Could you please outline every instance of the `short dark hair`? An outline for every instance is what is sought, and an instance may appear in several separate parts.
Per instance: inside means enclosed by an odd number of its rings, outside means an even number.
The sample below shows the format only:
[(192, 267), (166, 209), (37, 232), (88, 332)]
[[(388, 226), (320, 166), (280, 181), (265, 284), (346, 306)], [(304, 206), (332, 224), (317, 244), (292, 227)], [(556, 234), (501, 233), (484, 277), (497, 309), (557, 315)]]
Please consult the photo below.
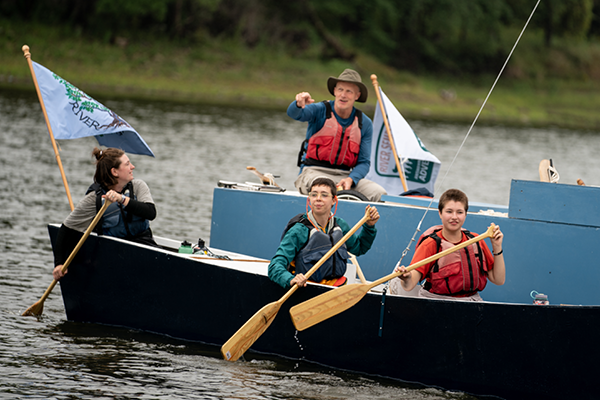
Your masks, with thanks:
[(337, 188), (334, 182), (330, 178), (324, 177), (319, 177), (315, 179), (314, 179), (311, 184), (309, 190), (310, 191), (312, 191), (313, 187), (318, 186), (327, 186), (331, 189), (331, 193), (333, 197), (336, 197), (337, 193)]
[(465, 212), (469, 211), (468, 210), (468, 199), (467, 195), (463, 192), (457, 189), (448, 189), (441, 196), (438, 204), (438, 208), (441, 213), (445, 206), (449, 201), (454, 201), (459, 202), (463, 204), (465, 208)]
[(98, 183), (108, 190), (118, 182), (117, 178), (112, 175), (111, 168), (119, 169), (121, 162), (121, 157), (125, 154), (123, 150), (115, 148), (109, 148), (102, 150), (95, 146), (91, 154), (96, 158), (96, 171), (94, 177), (94, 182)]

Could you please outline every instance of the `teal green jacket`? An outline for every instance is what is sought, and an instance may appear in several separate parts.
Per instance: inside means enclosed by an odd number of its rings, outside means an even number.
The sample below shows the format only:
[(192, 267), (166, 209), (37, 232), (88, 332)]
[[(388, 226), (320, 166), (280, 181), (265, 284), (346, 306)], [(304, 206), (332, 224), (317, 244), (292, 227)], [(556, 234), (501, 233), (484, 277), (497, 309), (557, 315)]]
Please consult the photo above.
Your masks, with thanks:
[[(294, 278), (293, 274), (289, 272), (288, 268), (300, 250), (308, 242), (310, 229), (301, 223), (297, 223), (289, 229), (282, 239), (278, 248), (268, 267), (268, 275), (270, 279), (284, 288), (291, 288), (290, 281)], [(377, 231), (375, 227), (364, 224), (359, 234), (352, 235), (345, 243), (348, 251), (356, 256), (364, 254), (370, 249), (375, 238)], [(350, 230), (349, 226), (342, 218), (334, 217), (345, 235)]]

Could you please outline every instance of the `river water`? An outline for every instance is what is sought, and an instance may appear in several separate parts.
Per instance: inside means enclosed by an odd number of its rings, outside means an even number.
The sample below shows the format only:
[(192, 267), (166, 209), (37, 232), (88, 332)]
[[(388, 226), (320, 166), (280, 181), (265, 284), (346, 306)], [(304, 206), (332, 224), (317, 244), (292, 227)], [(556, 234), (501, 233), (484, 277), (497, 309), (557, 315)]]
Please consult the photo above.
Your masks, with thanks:
[[(396, 381), (326, 369), (279, 359), (231, 363), (222, 360), (218, 348), (125, 329), (67, 322), (58, 285), (45, 303), (43, 317), (21, 317), (22, 312), (40, 297), (51, 282), (52, 252), (47, 232), (48, 222), (61, 222), (69, 212), (68, 202), (37, 97), (33, 90), (26, 93), (0, 90), (0, 261), (0, 299), (3, 305), (0, 332), (0, 398), (64, 399), (158, 399), (465, 399), (472, 398), (465, 394), (418, 386)], [(136, 168), (133, 174), (149, 183), (158, 211), (158, 218), (150, 224), (156, 235), (195, 241), (199, 236), (209, 241), (213, 189), (219, 180), (242, 182), (258, 180), (245, 167), (250, 166), (280, 176), (277, 183), (291, 190), (297, 173), (296, 156), (306, 126), (289, 119), (283, 109), (277, 112), (160, 102), (135, 102), (97, 98), (134, 126), (156, 154), (156, 158), (129, 155)], [(598, 132), (570, 131), (556, 128), (538, 129), (476, 126), (443, 182), (436, 187), (437, 194), (452, 186), (466, 191), (472, 201), (508, 205), (511, 178), (538, 180), (538, 161), (552, 157), (561, 177), (559, 182), (574, 184), (579, 177), (592, 186), (598, 184), (600, 136)], [(93, 176), (92, 149), (97, 143), (93, 138), (60, 141), (61, 157), (74, 201), (81, 199)], [(409, 121), (428, 149), (442, 161), (441, 182), (467, 131), (469, 126)]]

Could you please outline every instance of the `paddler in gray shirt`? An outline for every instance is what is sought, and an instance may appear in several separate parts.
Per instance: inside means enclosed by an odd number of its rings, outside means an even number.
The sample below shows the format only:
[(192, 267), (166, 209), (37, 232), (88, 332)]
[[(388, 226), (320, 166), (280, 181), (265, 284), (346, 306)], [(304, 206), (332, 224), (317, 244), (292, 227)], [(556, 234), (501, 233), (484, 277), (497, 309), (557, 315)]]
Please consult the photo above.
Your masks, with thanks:
[(120, 149), (110, 148), (103, 150), (96, 147), (92, 153), (96, 160), (96, 171), (94, 177), (94, 183), (90, 187), (86, 195), (65, 220), (59, 229), (55, 251), (55, 267), (53, 273), (55, 281), (63, 277), (62, 267), (83, 232), (87, 229), (101, 207), (104, 197), (113, 202), (106, 210), (101, 220), (97, 225), (95, 231), (100, 234), (128, 239), (140, 243), (156, 246), (148, 222), (156, 217), (156, 208), (149, 189), (144, 181), (133, 178), (134, 166), (127, 155)]

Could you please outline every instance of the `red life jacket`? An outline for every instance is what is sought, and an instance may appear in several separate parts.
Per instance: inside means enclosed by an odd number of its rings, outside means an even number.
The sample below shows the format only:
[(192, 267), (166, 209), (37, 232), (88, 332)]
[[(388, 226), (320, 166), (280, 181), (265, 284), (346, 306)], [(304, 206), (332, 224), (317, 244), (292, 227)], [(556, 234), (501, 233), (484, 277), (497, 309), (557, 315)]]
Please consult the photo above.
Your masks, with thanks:
[(362, 114), (360, 110), (355, 110), (355, 117), (353, 123), (347, 127), (342, 127), (332, 113), (330, 102), (325, 101), (326, 111), (326, 119), (324, 125), (319, 131), (312, 135), (308, 142), (304, 164), (346, 169), (353, 168), (357, 163), (361, 140)]
[[(451, 295), (458, 296), (475, 294), (475, 292), (483, 290), (487, 283), (486, 270), (487, 272), (487, 265), (484, 253), (481, 248), (478, 242), (449, 254), (437, 260), (430, 269), (429, 274), (425, 277), (426, 281), (424, 288), (433, 293), (444, 295)], [(437, 233), (442, 231), (442, 225), (438, 225), (430, 228), (422, 234), (416, 247), (417, 247), (426, 240), (434, 240), (437, 244), (437, 253), (456, 246), (454, 244), (444, 239)], [(475, 237), (472, 233), (464, 229), (460, 229), (469, 239)]]

